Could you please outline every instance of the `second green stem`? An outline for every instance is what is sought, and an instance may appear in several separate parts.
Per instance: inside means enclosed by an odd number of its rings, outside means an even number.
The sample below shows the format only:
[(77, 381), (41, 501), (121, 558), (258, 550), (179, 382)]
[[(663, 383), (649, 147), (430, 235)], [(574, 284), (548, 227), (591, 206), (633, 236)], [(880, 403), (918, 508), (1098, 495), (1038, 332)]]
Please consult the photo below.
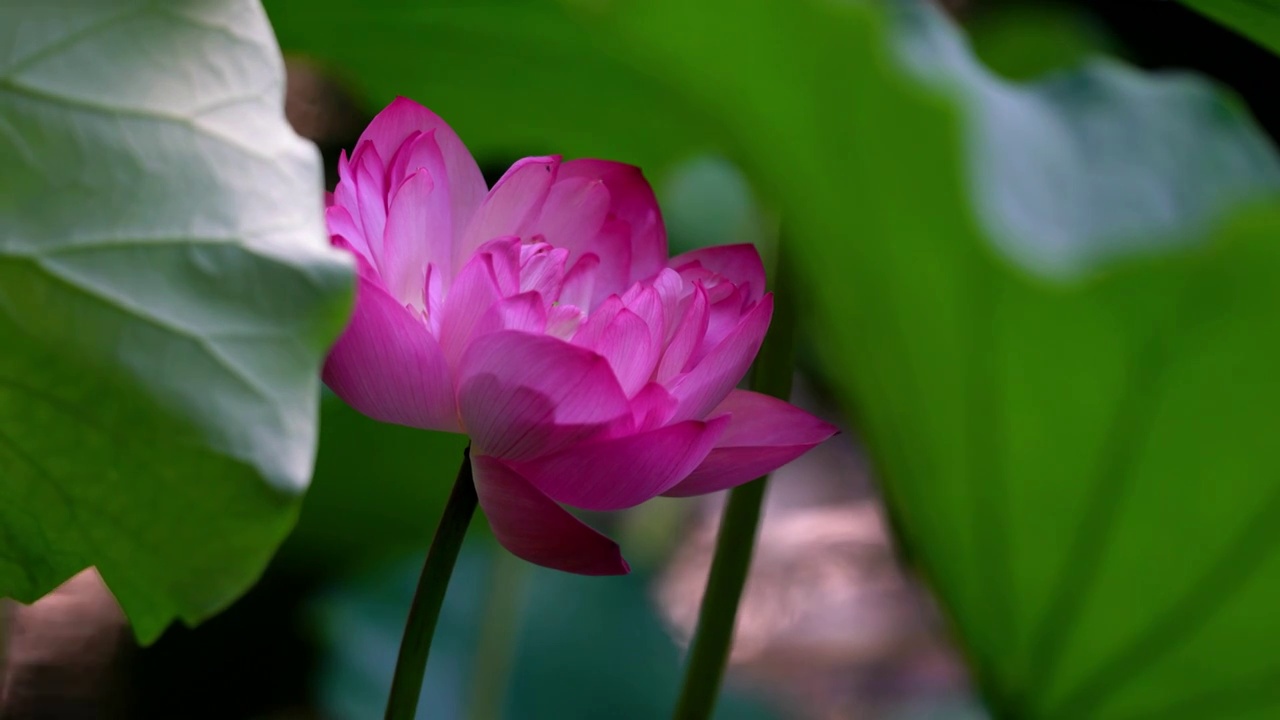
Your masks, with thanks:
[[(767, 475), (732, 489), (724, 508), (715, 551), (700, 611), (696, 633), (692, 641), (683, 687), (673, 716), (673, 720), (707, 720), (713, 713), (732, 645), (737, 613), (753, 555), (755, 540), (768, 480)], [(794, 315), (789, 294), (781, 290), (786, 270), (781, 261), (781, 248), (779, 248), (779, 265), (775, 274), (777, 281), (774, 318), (752, 370), (750, 385), (753, 390), (783, 399), (789, 399), (794, 369)]]

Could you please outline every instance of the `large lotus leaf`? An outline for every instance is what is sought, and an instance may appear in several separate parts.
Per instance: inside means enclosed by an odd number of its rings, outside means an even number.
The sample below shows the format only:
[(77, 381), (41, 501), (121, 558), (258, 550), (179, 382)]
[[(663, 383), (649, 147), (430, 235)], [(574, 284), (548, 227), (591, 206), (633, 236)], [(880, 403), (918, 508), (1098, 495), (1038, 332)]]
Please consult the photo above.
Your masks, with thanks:
[(587, 30), (552, 0), (454, 0), (438, 1), (372, 0), (355, 6), (343, 0), (265, 0), (283, 50), (314, 60), (346, 82), (373, 112), (398, 95), (407, 95), (433, 109), (450, 123), (475, 155), (486, 160), (533, 154), (561, 153), (567, 157), (599, 157), (638, 164), (654, 178), (698, 148), (714, 147), (715, 139), (668, 87), (614, 59)]
[(1273, 197), (1278, 175), (1274, 152), (1235, 103), (1193, 77), (1144, 75), (1108, 62), (1027, 87), (998, 80), (975, 63), (945, 19), (908, 11), (896, 43), (879, 5), (829, 0), (742, 3), (658, 1), (584, 8), (640, 64), (680, 87), (721, 124), (756, 183), (781, 203), (815, 338), (835, 386), (870, 443), (901, 538), (946, 605), (993, 713), (1009, 718), (1274, 717), (1278, 712), (1280, 568), (1280, 459), (1273, 436), (1280, 419), (1280, 322), (1280, 206), (1233, 215), (1237, 202)]
[(1252, 39), (1273, 52), (1280, 53), (1280, 0), (1181, 0), (1187, 5)]
[(317, 440), (318, 361), (343, 324), (350, 300), (350, 268), (326, 243), (321, 207), (321, 171), (317, 150), (293, 134), (283, 118), (283, 64), (265, 17), (256, 1), (188, 0), (172, 3), (86, 0), (0, 5), (0, 375), (0, 594), (31, 602), (78, 571), (95, 565), (146, 642), (175, 618), (195, 623), (225, 606), (252, 584), (291, 525), (310, 477)]

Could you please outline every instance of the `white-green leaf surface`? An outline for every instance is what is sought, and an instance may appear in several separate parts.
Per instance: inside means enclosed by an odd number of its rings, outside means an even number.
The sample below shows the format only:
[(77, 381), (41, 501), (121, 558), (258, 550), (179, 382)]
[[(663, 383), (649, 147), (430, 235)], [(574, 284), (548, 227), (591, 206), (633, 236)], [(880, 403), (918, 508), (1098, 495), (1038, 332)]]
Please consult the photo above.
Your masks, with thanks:
[(323, 353), (343, 324), (352, 293), (349, 264), (325, 242), (319, 157), (314, 147), (294, 134), (283, 117), (283, 65), (265, 14), (255, 0), (124, 1), (120, 0), (0, 1), (0, 595), (31, 602), (85, 567), (96, 566), (144, 641), (154, 639), (175, 617), (194, 623), (223, 608), (253, 583), (291, 526), (311, 474), (317, 434), (318, 367)]

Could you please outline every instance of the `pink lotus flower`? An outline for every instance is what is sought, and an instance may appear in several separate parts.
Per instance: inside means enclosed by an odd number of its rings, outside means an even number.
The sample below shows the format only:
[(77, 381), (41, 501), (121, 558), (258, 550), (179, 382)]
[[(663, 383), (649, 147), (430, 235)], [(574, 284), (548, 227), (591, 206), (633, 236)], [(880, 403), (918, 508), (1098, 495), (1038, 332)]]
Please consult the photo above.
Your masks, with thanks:
[(358, 260), (359, 280), (355, 316), (327, 359), (323, 377), (331, 389), (357, 410), (380, 421), (470, 435), (476, 493), (496, 536), (512, 553), (540, 565), (583, 574), (620, 574), (629, 570), (615, 543), (576, 519), (561, 504), (592, 510), (627, 509), (658, 495), (691, 496), (730, 488), (777, 468), (835, 433), (832, 426), (780, 400), (736, 388), (762, 343), (773, 310), (761, 260), (752, 245), (706, 248), (668, 259), (664, 226), (653, 193), (637, 168), (612, 162), (531, 156), (516, 163), (488, 190), (475, 161), (449, 126), (426, 108), (401, 97), (380, 113), (366, 129), (350, 158), (340, 159), (340, 182), (328, 201), (327, 216), (333, 244), (350, 250)]

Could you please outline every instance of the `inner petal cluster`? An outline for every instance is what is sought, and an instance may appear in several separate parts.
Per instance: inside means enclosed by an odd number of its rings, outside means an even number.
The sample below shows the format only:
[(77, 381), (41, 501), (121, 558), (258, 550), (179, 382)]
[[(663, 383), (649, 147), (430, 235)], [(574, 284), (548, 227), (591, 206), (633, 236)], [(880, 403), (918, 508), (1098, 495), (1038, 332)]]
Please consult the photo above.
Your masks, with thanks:
[[(569, 267), (570, 252), (536, 236), (526, 241), (514, 236), (492, 240), (481, 247), (462, 276), (483, 275), (479, 281), (468, 279), (465, 284), (490, 284), (490, 307), (471, 329), (472, 334), (504, 330), (544, 333), (605, 357), (627, 399), (635, 399), (643, 393), (650, 402), (640, 404), (647, 424), (659, 424), (667, 419), (675, 404), (669, 389), (733, 331), (756, 300), (747, 284), (738, 285), (694, 260), (677, 268), (667, 268), (591, 305), (599, 283), (599, 258), (593, 253), (583, 254)], [(460, 281), (458, 289), (467, 296), (454, 306), (477, 299)]]

